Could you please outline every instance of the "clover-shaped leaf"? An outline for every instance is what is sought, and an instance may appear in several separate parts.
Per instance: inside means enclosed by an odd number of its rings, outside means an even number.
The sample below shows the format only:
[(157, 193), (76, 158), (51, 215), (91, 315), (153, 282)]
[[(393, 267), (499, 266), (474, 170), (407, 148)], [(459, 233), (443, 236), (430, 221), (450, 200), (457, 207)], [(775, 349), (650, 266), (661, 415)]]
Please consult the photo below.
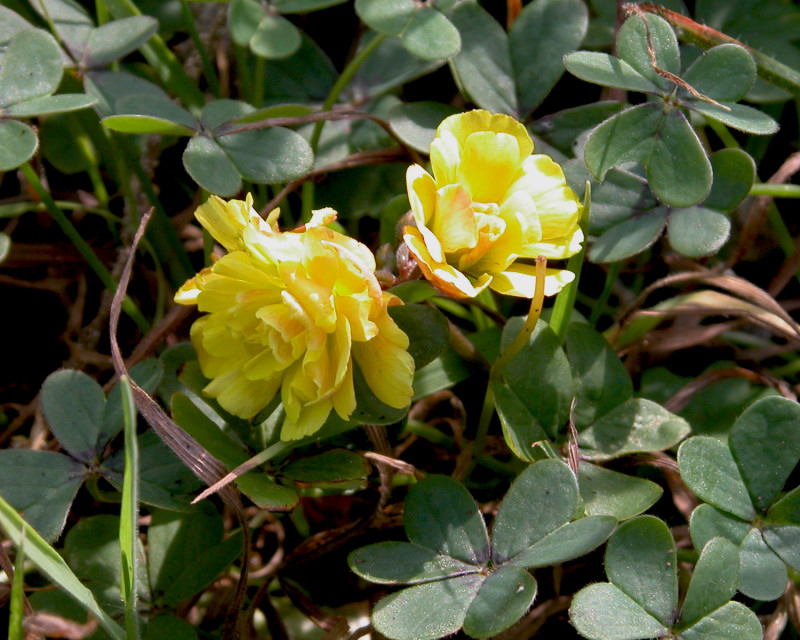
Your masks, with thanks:
[(640, 516), (620, 526), (609, 540), (605, 559), (606, 571), (610, 582), (594, 584), (584, 588), (575, 595), (570, 610), (571, 622), (581, 635), (591, 640), (638, 639), (667, 637), (682, 640), (697, 640), (710, 637), (758, 640), (762, 637), (761, 626), (755, 614), (740, 603), (729, 601), (735, 592), (739, 574), (738, 554), (734, 544), (722, 538), (713, 538), (702, 549), (680, 612), (678, 606), (677, 557), (673, 538), (664, 522), (652, 516)]
[(436, 639), (460, 630), (475, 638), (486, 638), (496, 635), (514, 624), (530, 607), (536, 594), (536, 582), (527, 569), (568, 561), (587, 553), (604, 541), (616, 524), (616, 519), (608, 516), (591, 516), (575, 519), (579, 502), (577, 480), (568, 466), (557, 460), (545, 460), (529, 466), (513, 483), (502, 503), (495, 520), (491, 543), (477, 505), (463, 486), (448, 477), (430, 476), (412, 488), (405, 504), (405, 530), (411, 542), (380, 542), (355, 551), (348, 558), (352, 570), (364, 579), (383, 584), (409, 584), (416, 585), (386, 597), (376, 605), (372, 617), (374, 627), (384, 635), (395, 640)]
[[(747, 50), (736, 44), (724, 44), (708, 50), (692, 63), (681, 78), (681, 60), (676, 38), (671, 26), (658, 15), (631, 15), (619, 30), (616, 57), (594, 52), (575, 52), (565, 58), (565, 67), (582, 80), (628, 90), (653, 94), (652, 100), (614, 115), (594, 129), (586, 142), (585, 157), (587, 168), (601, 182), (610, 168), (634, 161), (643, 164), (651, 190), (666, 205), (688, 208), (698, 204), (708, 195), (712, 182), (712, 169), (704, 149), (682, 109), (687, 109), (745, 132), (764, 135), (777, 132), (777, 123), (763, 112), (737, 103), (751, 87), (756, 73), (755, 63)], [(703, 228), (711, 227), (708, 237), (687, 244), (679, 248), (694, 258), (716, 251), (727, 236), (727, 223), (718, 215), (692, 211), (683, 218), (702, 218)]]
[(691, 534), (696, 546), (701, 546), (713, 535), (722, 535), (739, 547), (741, 569), (739, 591), (755, 599), (770, 600), (780, 597), (785, 587), (787, 572), (784, 563), (796, 569), (800, 566), (800, 558), (793, 545), (800, 536), (800, 502), (796, 488), (781, 498), (781, 490), (800, 459), (800, 437), (798, 430), (800, 407), (797, 403), (778, 397), (768, 397), (753, 403), (737, 420), (730, 432), (727, 445), (710, 437), (697, 436), (680, 445), (678, 460), (681, 476), (692, 491), (708, 503), (697, 508), (691, 518)]

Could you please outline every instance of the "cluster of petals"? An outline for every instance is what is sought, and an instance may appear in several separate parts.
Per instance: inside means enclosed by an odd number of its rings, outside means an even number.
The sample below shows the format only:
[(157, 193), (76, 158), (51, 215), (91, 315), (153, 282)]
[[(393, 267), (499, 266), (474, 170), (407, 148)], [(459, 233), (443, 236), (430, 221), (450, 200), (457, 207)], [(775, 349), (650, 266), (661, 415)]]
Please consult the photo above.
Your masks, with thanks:
[[(410, 166), (407, 173), (407, 187), (415, 225), (405, 227), (404, 240), (426, 278), (447, 295), (461, 298), (474, 297), (487, 287), (503, 294), (532, 298), (535, 290), (535, 266), (531, 260), (539, 256), (554, 259), (568, 258), (580, 251), (583, 235), (579, 226), (582, 204), (567, 184), (562, 168), (547, 155), (532, 155), (533, 143), (525, 127), (509, 116), (475, 110), (446, 118), (440, 125), (430, 149), (431, 175), (419, 165)], [(545, 295), (554, 295), (575, 277), (568, 270), (548, 269), (545, 278)]]
[(391, 318), (387, 308), (402, 301), (381, 289), (375, 277), (375, 260), (367, 246), (325, 227), (337, 217), (332, 209), (315, 210), (312, 220), (298, 231), (279, 232), (276, 209), (265, 221), (253, 209), (249, 194), (246, 201), (224, 201), (214, 196), (196, 210), (196, 218), (228, 252), (183, 285), (174, 298), (179, 304), (196, 305), (203, 314), (192, 326), (191, 337), (203, 374), (212, 381), (203, 390), (231, 414), (247, 419), (253, 418), (279, 394), (286, 414), (280, 437), (286, 441), (310, 435), (322, 428), (332, 410), (345, 420), (355, 411), (354, 365), (359, 368), (368, 387), (381, 402), (398, 409), (408, 406), (412, 394), (413, 360), (407, 351), (408, 339)]

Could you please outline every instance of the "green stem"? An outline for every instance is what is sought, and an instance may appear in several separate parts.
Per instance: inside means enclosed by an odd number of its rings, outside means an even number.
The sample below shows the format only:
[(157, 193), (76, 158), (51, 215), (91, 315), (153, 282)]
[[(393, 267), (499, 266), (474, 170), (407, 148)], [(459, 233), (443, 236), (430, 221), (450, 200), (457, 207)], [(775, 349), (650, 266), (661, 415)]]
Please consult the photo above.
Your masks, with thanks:
[[(330, 91), (322, 107), (322, 111), (330, 111), (343, 90), (349, 83), (358, 69), (363, 63), (375, 50), (385, 37), (385, 34), (375, 34), (372, 39), (363, 46), (346, 66)], [(308, 181), (303, 183), (302, 192), (303, 207), (302, 212), (302, 220), (306, 221), (310, 220), (314, 204), (314, 187), (313, 182)], [(311, 149), (316, 154), (322, 131), (325, 121), (318, 121), (314, 126), (310, 140)]]
[(252, 96), (252, 87), (250, 74), (248, 72), (248, 52), (246, 48), (233, 42), (232, 47), (242, 93), (245, 96)]
[[(63, 212), (59, 209), (51, 196), (44, 187), (34, 169), (26, 162), (19, 167), (23, 175), (46, 207), (48, 212), (112, 295), (117, 290), (117, 284), (108, 270), (94, 252), (90, 245), (85, 241)], [(126, 296), (123, 302), (123, 310), (135, 323), (142, 332), (147, 332), (150, 328), (150, 324), (132, 300)]]
[(192, 11), (187, 0), (180, 0), (182, 11), (188, 30), (196, 49), (200, 55), (201, 61), (206, 79), (215, 97), (220, 99), (221, 93), (219, 82), (216, 74), (208, 56), (207, 51), (201, 40)]
[(472, 449), (472, 456), (473, 462), (477, 460), (483, 450), (490, 425), (495, 413), (495, 408), (493, 388), (491, 377), (487, 382), (485, 395), (479, 418), (478, 425)]
[(255, 64), (253, 72), (252, 89), (252, 105), (260, 109), (263, 105), (263, 97), (266, 69), (266, 59), (257, 55), (255, 57)]
[(606, 276), (604, 287), (599, 297), (595, 302), (589, 320), (589, 324), (596, 328), (597, 322), (604, 311), (606, 306), (615, 282), (617, 281), (621, 265), (621, 262), (616, 262), (611, 264)]
[[(567, 327), (570, 321), (573, 310), (586, 249), (586, 240), (580, 251), (569, 259), (566, 269), (575, 274), (574, 280), (563, 288), (557, 296), (549, 324), (562, 344), (565, 340)], [(580, 226), (583, 232), (584, 238), (587, 238), (590, 213), (591, 189), (590, 184), (587, 180), (583, 206), (583, 211), (580, 222)]]
[(800, 198), (800, 185), (792, 184), (782, 184), (756, 183), (751, 187), (749, 195), (754, 196), (769, 196), (781, 198)]

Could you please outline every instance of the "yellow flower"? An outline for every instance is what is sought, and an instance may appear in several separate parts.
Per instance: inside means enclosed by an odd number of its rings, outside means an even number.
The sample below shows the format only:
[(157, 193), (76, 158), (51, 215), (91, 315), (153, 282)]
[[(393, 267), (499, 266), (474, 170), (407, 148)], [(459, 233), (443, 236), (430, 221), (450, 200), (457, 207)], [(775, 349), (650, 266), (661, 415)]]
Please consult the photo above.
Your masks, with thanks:
[[(550, 259), (566, 258), (580, 251), (583, 236), (579, 224), (582, 207), (574, 192), (568, 187), (561, 167), (546, 155), (532, 155), (533, 143), (524, 126), (509, 116), (476, 110), (446, 118), (439, 126), (430, 150), (433, 177), (417, 164), (408, 168), (407, 187), (415, 224), (404, 229), (404, 239), (426, 278), (442, 291), (454, 297), (474, 297), (487, 286), (501, 293), (532, 298), (535, 290), (535, 265), (518, 260), (540, 256)], [(574, 278), (567, 270), (548, 269), (545, 279), (545, 295), (553, 295)]]
[(402, 303), (397, 297), (382, 291), (374, 275), (375, 263), (372, 253), (362, 244), (323, 226), (337, 218), (332, 208), (315, 211), (312, 220), (299, 231), (282, 233), (277, 228), (277, 209), (264, 221), (252, 208), (252, 199), (248, 194), (247, 200), (226, 202), (214, 196), (198, 208), (195, 216), (228, 253), (184, 284), (174, 298), (179, 304), (196, 304), (205, 315), (193, 323), (191, 337), (204, 375), (212, 380), (203, 391), (231, 413), (248, 420), (256, 415), (279, 393), (287, 416), (280, 435), (284, 441), (308, 436), (321, 428), (332, 410), (346, 420), (356, 408), (353, 374), (354, 359), (375, 397), (393, 408), (406, 408), (412, 395), (413, 359), (407, 352), (408, 338), (388, 315), (388, 306)]

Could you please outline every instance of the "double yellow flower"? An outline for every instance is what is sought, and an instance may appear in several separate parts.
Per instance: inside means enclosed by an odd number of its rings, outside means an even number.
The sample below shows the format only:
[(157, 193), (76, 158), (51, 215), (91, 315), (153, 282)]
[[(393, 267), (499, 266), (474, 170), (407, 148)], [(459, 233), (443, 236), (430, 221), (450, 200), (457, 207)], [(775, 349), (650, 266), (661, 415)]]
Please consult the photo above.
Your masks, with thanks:
[(203, 374), (212, 380), (203, 391), (232, 414), (250, 420), (279, 393), (287, 416), (280, 435), (286, 441), (313, 434), (323, 426), (332, 410), (346, 420), (357, 407), (353, 379), (354, 362), (359, 366), (368, 386), (378, 399), (395, 409), (409, 406), (415, 362), (407, 352), (408, 339), (387, 313), (388, 306), (402, 303), (397, 297), (382, 291), (375, 277), (375, 259), (365, 245), (325, 227), (337, 217), (332, 208), (315, 211), (312, 219), (301, 231), (281, 233), (277, 225), (278, 210), (272, 212), (265, 222), (253, 209), (250, 195), (247, 200), (226, 202), (214, 196), (198, 208), (196, 218), (229, 253), (185, 283), (174, 298), (181, 304), (195, 305), (206, 314), (192, 325), (191, 336)]
[[(535, 265), (524, 260), (543, 256), (549, 259), (565, 259), (580, 251), (583, 236), (579, 224), (582, 207), (574, 192), (567, 186), (563, 170), (547, 155), (532, 155), (533, 143), (525, 127), (509, 116), (477, 110), (449, 117), (440, 124), (430, 150), (432, 176), (417, 164), (408, 168), (407, 187), (415, 224), (404, 229), (404, 240), (426, 278), (442, 291), (454, 297), (474, 297), (487, 287), (503, 294), (532, 298), (535, 290)], [(575, 277), (567, 270), (548, 269), (545, 281), (545, 295), (554, 295)]]

